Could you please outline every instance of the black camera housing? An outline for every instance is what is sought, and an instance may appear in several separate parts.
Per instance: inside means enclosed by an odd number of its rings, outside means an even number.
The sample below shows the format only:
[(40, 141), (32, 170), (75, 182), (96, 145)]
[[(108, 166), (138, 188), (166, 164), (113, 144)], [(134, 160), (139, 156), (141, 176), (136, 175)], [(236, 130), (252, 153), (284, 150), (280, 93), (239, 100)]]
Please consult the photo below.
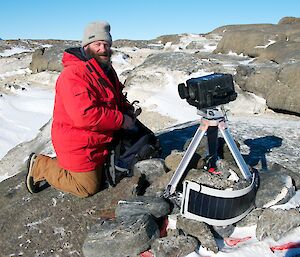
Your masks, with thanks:
[(228, 103), (235, 100), (237, 96), (234, 88), (233, 79), (231, 74), (216, 73), (196, 78), (192, 78), (186, 81), (186, 85), (182, 83), (178, 85), (178, 91), (181, 98), (186, 100), (190, 105), (197, 107), (197, 109), (211, 108), (212, 107)]

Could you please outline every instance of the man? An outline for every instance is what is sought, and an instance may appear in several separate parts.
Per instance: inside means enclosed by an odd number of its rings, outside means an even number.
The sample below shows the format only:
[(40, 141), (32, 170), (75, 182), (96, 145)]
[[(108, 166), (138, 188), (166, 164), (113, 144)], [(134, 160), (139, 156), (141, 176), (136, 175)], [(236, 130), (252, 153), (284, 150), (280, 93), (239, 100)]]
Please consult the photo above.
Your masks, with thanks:
[(107, 158), (109, 146), (114, 138), (114, 134), (122, 128), (127, 129), (134, 125), (133, 107), (127, 101), (122, 92), (123, 86), (120, 82), (111, 64), (111, 51), (112, 39), (110, 33), (110, 25), (106, 22), (92, 22), (85, 29), (81, 47), (68, 49), (64, 52), (62, 60), (64, 68), (57, 80), (51, 135), (57, 158), (52, 158), (42, 155), (31, 154), (28, 160), (28, 172), (26, 180), (27, 189), (32, 193), (41, 191), (41, 184), (45, 181), (55, 188), (82, 197), (91, 196), (100, 190), (103, 165)]

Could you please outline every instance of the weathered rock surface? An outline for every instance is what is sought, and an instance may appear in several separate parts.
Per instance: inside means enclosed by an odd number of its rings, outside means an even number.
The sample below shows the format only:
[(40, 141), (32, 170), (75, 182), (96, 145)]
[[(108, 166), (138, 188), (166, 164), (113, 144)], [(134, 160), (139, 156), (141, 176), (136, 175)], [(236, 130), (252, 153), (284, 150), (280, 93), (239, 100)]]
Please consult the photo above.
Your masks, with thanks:
[(291, 63), (286, 63), (279, 65), (267, 65), (260, 67), (254, 67), (254, 65), (244, 66), (239, 66), (237, 70), (237, 75), (235, 76), (235, 80), (242, 89), (256, 94), (266, 99), (269, 107), (276, 110), (283, 110), (295, 113), (300, 113), (300, 106), (299, 102), (300, 92), (299, 82), (300, 76), (300, 61), (296, 61)]
[(83, 246), (83, 253), (85, 257), (127, 257), (136, 256), (140, 253), (148, 249), (154, 240), (159, 237), (159, 230), (157, 225), (151, 216), (146, 214), (128, 217), (121, 220), (118, 219), (114, 221), (106, 221), (93, 225), (88, 234)]
[(288, 175), (289, 176), (292, 178), (293, 185), (294, 185), (296, 190), (299, 190), (300, 186), (300, 174), (297, 173), (287, 168), (282, 166), (277, 163), (274, 163), (269, 169), (279, 173)]
[(190, 236), (179, 235), (177, 236), (168, 236), (163, 238), (159, 238), (155, 240), (151, 246), (151, 252), (153, 253), (155, 257), (184, 257), (195, 250), (198, 244), (198, 241), (194, 238)]
[(24, 256), (41, 255), (51, 256), (54, 253), (63, 256), (82, 256), (82, 252), (81, 248), (86, 237), (88, 228), (92, 226), (105, 212), (105, 216), (113, 214), (119, 200), (135, 195), (139, 177), (134, 177), (130, 179), (126, 178), (114, 188), (110, 188), (103, 191), (90, 198), (83, 199), (67, 194), (61, 192), (51, 188), (46, 189), (38, 194), (32, 195), (28, 193), (25, 187), (25, 173), (23, 172), (1, 183), (0, 191), (1, 195), (0, 200), (1, 207), (0, 218), (0, 224), (2, 239), (0, 243), (1, 253), (4, 256), (24, 254)]
[(197, 238), (202, 246), (214, 252), (218, 252), (218, 247), (211, 231), (206, 223), (187, 219), (180, 216), (179, 216), (177, 220), (177, 228), (183, 230), (185, 234), (193, 236)]
[(134, 167), (134, 174), (139, 175), (144, 174), (146, 178), (149, 182), (150, 183), (154, 182), (156, 179), (166, 173), (165, 161), (163, 159), (153, 158), (154, 159), (139, 161), (141, 162), (136, 163)]
[(273, 205), (278, 204), (283, 204), (290, 200), (295, 193), (295, 189), (293, 185), (291, 177), (287, 175), (277, 172), (269, 171), (265, 173), (260, 173), (260, 186), (257, 192), (255, 203), (257, 208), (267, 208)]
[(262, 240), (267, 237), (271, 237), (276, 241), (288, 233), (292, 229), (300, 226), (300, 215), (299, 211), (294, 209), (288, 210), (284, 210), (276, 209), (278, 210), (269, 209), (265, 209), (259, 219), (257, 225), (256, 232), (256, 236), (258, 240)]
[(249, 214), (235, 225), (238, 227), (247, 227), (252, 226), (257, 224), (259, 218), (263, 211), (263, 209), (257, 208), (253, 210), (252, 210)]
[(63, 41), (57, 40), (59, 41), (51, 41), (51, 46), (50, 46), (46, 48), (40, 48), (35, 51), (32, 56), (32, 60), (29, 67), (32, 71), (34, 73), (36, 73), (48, 70), (49, 71), (56, 71), (60, 72), (61, 71), (63, 67), (61, 63), (62, 56), (65, 49), (72, 47), (78, 46), (81, 44), (77, 41)]
[[(236, 81), (242, 89), (262, 96), (267, 100), (267, 104), (270, 108), (275, 109), (299, 113), (300, 109), (299, 100), (300, 94), (298, 80), (299, 82), (300, 40), (300, 26), (299, 18), (289, 17), (281, 20), (278, 25), (268, 24), (260, 24), (224, 26), (213, 31), (213, 33), (218, 33), (223, 36), (214, 52), (217, 53), (225, 53), (234, 52), (238, 54), (243, 54), (261, 60), (260, 65), (251, 72), (245, 75), (245, 69), (249, 69), (249, 66), (245, 66), (241, 70), (237, 70), (237, 77)], [(271, 61), (275, 65), (270, 65)], [(253, 65), (249, 64), (252, 69)]]
[(135, 197), (119, 201), (119, 202), (116, 208), (115, 213), (116, 218), (121, 219), (132, 216), (146, 214), (151, 215), (156, 218), (158, 219), (163, 217), (169, 214), (170, 212), (170, 206), (168, 202), (166, 202), (166, 200), (162, 198), (145, 196), (139, 196)]
[(298, 50), (299, 48), (299, 44), (300, 28), (298, 19), (294, 19), (294, 22), (288, 23), (281, 22), (277, 25), (271, 24), (259, 24), (224, 26), (213, 31), (213, 32), (224, 34), (215, 51), (217, 53), (228, 53), (231, 51), (240, 54), (242, 53), (249, 56), (256, 57), (261, 57), (279, 63), (288, 62), (292, 59), (299, 60), (300, 54)]

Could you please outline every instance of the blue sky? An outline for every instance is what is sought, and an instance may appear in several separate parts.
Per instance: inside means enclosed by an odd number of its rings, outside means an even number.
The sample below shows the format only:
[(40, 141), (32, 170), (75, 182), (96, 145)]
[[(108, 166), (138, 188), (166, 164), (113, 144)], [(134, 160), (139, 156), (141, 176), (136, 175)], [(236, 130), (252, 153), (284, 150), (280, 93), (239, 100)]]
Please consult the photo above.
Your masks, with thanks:
[(282, 17), (289, 16), (300, 17), (300, 0), (252, 0), (248, 1), (242, 0), (204, 0), (87, 0), (7, 0), (1, 1), (0, 28), (0, 37), (4, 39), (71, 39), (80, 40), (85, 26), (88, 22), (99, 20), (105, 20), (111, 23), (113, 40), (122, 38), (131, 39), (152, 39), (160, 35), (182, 33), (206, 33), (220, 26), (232, 24), (277, 23)]

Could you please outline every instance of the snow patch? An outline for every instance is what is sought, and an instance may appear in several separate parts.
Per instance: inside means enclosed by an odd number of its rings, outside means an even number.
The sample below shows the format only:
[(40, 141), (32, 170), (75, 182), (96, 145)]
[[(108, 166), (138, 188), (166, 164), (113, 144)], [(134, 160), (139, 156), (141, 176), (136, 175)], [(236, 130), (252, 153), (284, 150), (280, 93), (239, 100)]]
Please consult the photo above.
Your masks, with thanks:
[(274, 40), (267, 40), (270, 42), (268, 44), (261, 46), (260, 45), (253, 47), (256, 48), (263, 48), (264, 49), (273, 44), (277, 42)]
[(15, 47), (13, 48), (4, 50), (4, 52), (0, 53), (0, 56), (5, 57), (7, 57), (12, 56), (12, 55), (21, 53), (26, 52), (33, 52), (31, 51), (33, 50), (22, 47)]

